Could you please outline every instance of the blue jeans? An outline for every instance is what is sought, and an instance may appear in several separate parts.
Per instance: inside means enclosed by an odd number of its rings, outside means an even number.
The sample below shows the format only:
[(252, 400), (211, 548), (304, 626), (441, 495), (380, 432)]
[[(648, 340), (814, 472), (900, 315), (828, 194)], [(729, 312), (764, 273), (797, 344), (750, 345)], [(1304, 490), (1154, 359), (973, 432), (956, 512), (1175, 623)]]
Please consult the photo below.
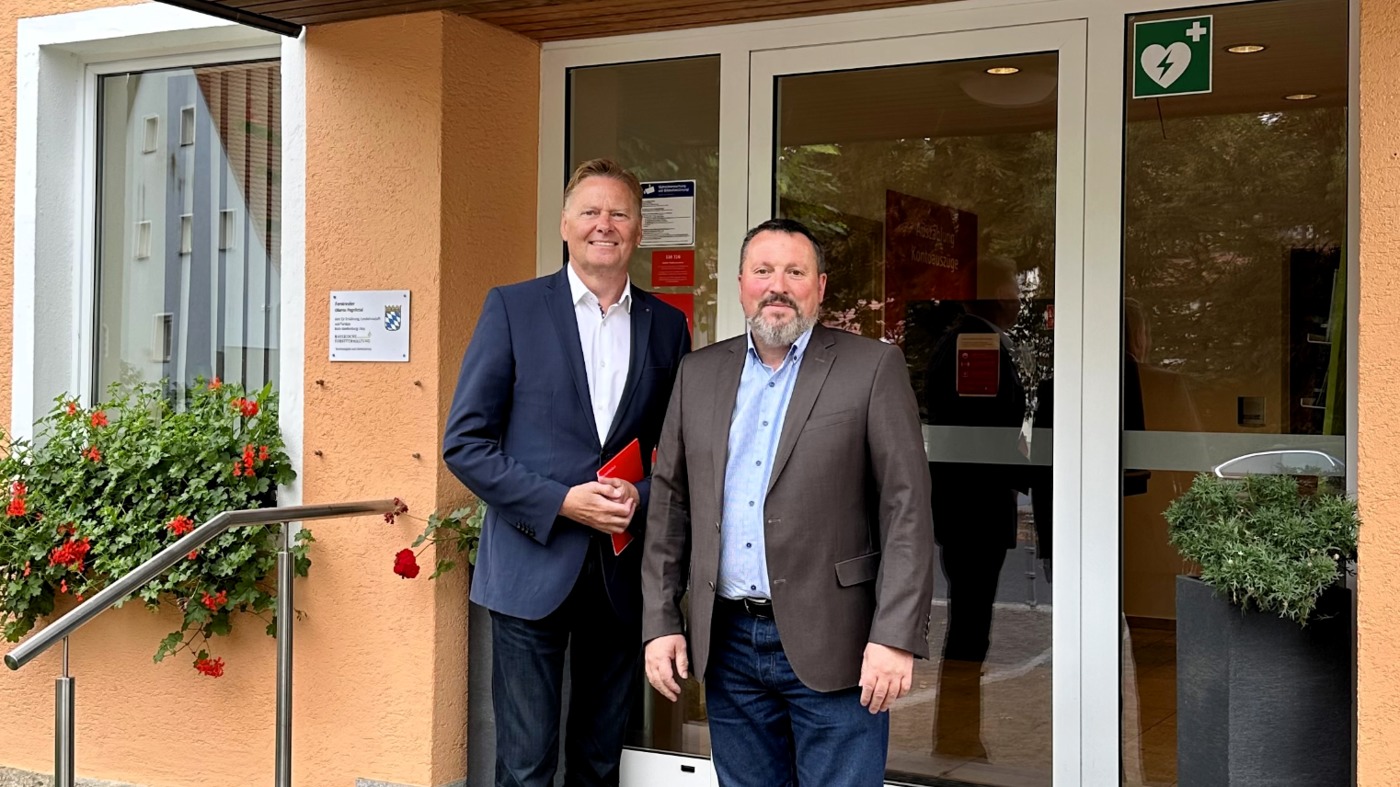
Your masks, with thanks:
[(620, 621), (609, 600), (596, 557), (591, 552), (572, 591), (562, 606), (541, 620), (532, 621), (492, 612), (492, 687), (496, 734), (496, 787), (548, 787), (553, 785), (558, 762), (562, 683), (566, 648), (570, 648), (571, 688), (565, 745), (565, 786), (570, 787), (615, 787), (619, 782), (619, 765), (631, 704), (637, 685), (636, 672), (641, 650), (640, 620)]
[(721, 604), (716, 606), (711, 643), (711, 658), (705, 678), (706, 701), (714, 764), (721, 787), (879, 787), (883, 784), (889, 733), (889, 713), (873, 715), (859, 703), (859, 687), (828, 693), (808, 689), (796, 676), (782, 648), (774, 620), (755, 617)]

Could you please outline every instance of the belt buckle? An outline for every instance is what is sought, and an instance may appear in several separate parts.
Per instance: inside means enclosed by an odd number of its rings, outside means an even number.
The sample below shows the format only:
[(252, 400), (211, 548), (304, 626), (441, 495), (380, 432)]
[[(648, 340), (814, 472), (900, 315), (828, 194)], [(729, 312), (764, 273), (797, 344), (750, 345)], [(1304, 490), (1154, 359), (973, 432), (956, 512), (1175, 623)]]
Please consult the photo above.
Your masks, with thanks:
[(772, 618), (772, 606), (770, 601), (755, 598), (745, 597), (742, 600), (744, 611), (751, 616), (763, 618)]

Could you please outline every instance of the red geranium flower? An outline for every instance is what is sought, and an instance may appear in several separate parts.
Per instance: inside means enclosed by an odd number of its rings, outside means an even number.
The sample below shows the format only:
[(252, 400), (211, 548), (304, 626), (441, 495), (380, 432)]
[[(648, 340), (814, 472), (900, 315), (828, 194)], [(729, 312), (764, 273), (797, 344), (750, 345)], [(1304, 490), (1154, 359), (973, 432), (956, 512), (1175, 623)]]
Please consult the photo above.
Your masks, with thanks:
[(212, 596), (206, 592), (203, 593), (201, 601), (204, 606), (211, 611), (217, 611), (227, 603), (227, 590), (221, 590)]
[(255, 401), (240, 397), (232, 401), (231, 405), (240, 411), (241, 415), (245, 418), (251, 418), (257, 415), (259, 411), (259, 404)]
[(419, 574), (420, 568), (416, 561), (416, 557), (414, 553), (411, 549), (404, 549), (396, 554), (393, 571), (403, 578), (409, 579), (416, 578)]
[(7, 515), (11, 517), (17, 517), (24, 516), (26, 512), (26, 504), (23, 497), (16, 496), (11, 498), (7, 508)]
[(258, 461), (267, 461), (270, 454), (268, 446), (264, 445), (260, 445), (258, 453)]
[(222, 383), (219, 377), (215, 376), (208, 384), (208, 389), (212, 391), (217, 391), (222, 387)]
[(204, 657), (196, 660), (195, 665), (196, 670), (207, 676), (216, 678), (221, 677), (224, 673), (224, 662), (222, 658), (217, 658), (211, 659)]
[(90, 446), (83, 454), (84, 457), (96, 463), (101, 461), (102, 456), (100, 450), (95, 446)]
[(93, 427), (104, 427), (108, 425), (108, 419), (104, 411), (99, 410), (92, 413), (90, 417), (90, 422)]
[(183, 515), (178, 515), (166, 525), (177, 538), (193, 530), (195, 526), (193, 520), (187, 516)]
[(25, 484), (22, 480), (13, 481), (11, 488), (11, 495), (18, 497), (24, 497), (27, 493), (27, 488)]
[(68, 401), (65, 406), (67, 416), (71, 417), (76, 416), (78, 409), (77, 401)]
[(72, 568), (79, 573), (83, 572), (85, 559), (90, 550), (89, 539), (85, 537), (81, 539), (71, 539), (52, 551), (50, 559), (51, 565), (64, 565)]

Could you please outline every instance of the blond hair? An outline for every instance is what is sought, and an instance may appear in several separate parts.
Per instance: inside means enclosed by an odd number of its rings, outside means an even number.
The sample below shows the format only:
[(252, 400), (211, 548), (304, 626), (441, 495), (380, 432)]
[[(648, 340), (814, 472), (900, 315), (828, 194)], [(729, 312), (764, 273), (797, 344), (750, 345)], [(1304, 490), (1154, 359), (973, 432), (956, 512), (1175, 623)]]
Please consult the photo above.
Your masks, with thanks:
[(584, 180), (595, 176), (611, 178), (620, 182), (629, 190), (639, 211), (642, 197), (642, 189), (638, 178), (612, 159), (598, 158), (585, 161), (576, 168), (565, 187), (563, 195), (564, 204), (567, 205), (572, 194)]

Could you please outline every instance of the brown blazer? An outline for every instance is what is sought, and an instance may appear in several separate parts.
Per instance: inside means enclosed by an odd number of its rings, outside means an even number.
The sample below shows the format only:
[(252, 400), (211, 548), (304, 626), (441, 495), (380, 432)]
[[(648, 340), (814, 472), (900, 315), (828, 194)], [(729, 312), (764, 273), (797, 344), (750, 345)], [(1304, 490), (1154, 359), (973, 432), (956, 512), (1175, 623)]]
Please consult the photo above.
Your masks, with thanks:
[[(865, 645), (874, 641), (928, 658), (928, 630), (933, 581), (933, 549), (929, 473), (915, 401), (902, 352), (896, 347), (817, 325), (806, 351), (784, 420), (765, 506), (765, 546), (775, 617), (785, 652), (798, 677), (813, 690), (832, 691), (857, 686)], [(747, 347), (744, 335), (690, 354), (681, 363), (661, 435), (653, 481), (642, 568), (644, 642), (667, 634), (688, 634), (694, 675), (704, 676), (709, 656), (710, 628), (718, 576), (721, 522), (729, 427)], [(681, 596), (689, 589), (689, 630), (681, 613)]]

